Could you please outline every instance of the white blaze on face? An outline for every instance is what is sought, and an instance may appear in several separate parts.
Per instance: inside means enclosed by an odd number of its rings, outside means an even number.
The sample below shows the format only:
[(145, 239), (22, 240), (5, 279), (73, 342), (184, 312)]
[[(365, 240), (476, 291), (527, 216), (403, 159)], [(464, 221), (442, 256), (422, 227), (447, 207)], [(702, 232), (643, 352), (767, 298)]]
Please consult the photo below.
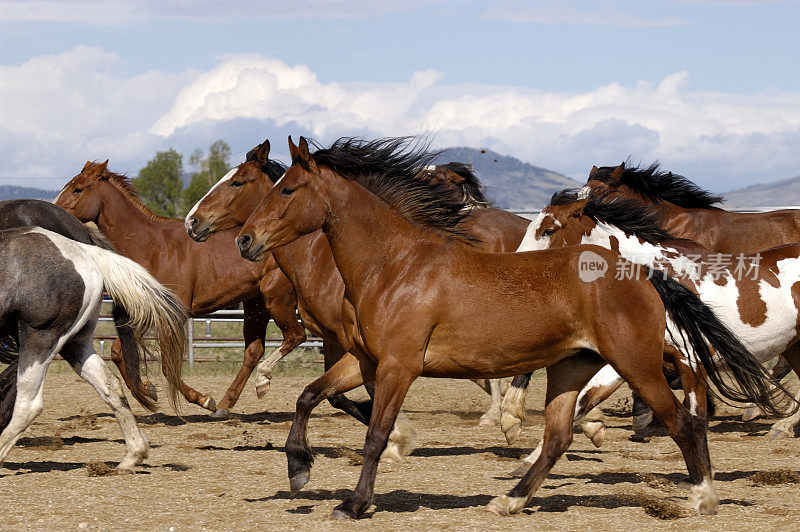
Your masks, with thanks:
[(548, 213), (540, 212), (534, 220), (529, 225), (526, 231), (526, 233), (521, 243), (516, 251), (519, 252), (539, 250), (543, 250), (549, 248), (550, 238), (548, 237), (537, 237), (536, 234), (544, 222), (546, 218), (551, 217)]
[(64, 195), (67, 189), (67, 188), (66, 184), (65, 186), (59, 193), (54, 201), (55, 204), (58, 204), (59, 201), (62, 196), (63, 195)]
[(218, 182), (214, 184), (206, 194), (194, 205), (187, 215), (185, 219), (185, 226), (187, 230), (191, 227), (189, 221), (193, 216), (197, 210), (200, 203), (201, 203), (216, 189), (222, 184), (228, 180), (233, 177), (238, 169), (238, 166), (232, 169), (221, 178)]
[(284, 172), (284, 174), (274, 183), (273, 188), (278, 185), (282, 181), (286, 174), (286, 172)]

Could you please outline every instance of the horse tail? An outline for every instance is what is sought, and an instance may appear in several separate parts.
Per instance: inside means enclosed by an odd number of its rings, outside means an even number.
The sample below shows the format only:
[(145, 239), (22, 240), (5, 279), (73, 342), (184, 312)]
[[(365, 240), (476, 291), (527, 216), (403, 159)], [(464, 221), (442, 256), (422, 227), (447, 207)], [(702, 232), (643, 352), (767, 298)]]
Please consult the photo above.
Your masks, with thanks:
[(95, 246), (86, 246), (103, 278), (105, 287), (115, 304), (115, 320), (123, 347), (123, 358), (130, 380), (132, 393), (142, 405), (153, 410), (153, 401), (144, 395), (141, 383), (141, 354), (148, 352), (143, 338), (150, 329), (154, 329), (161, 350), (170, 403), (175, 411), (179, 411), (177, 395), (181, 380), (182, 365), (186, 346), (186, 327), (187, 313), (183, 305), (174, 294), (155, 279), (140, 265), (126, 258)]
[(101, 231), (92, 223), (83, 224), (86, 229), (91, 245), (99, 247), (103, 249), (116, 252), (116, 251), (113, 245)]
[(17, 380), (18, 358), (13, 358), (7, 363), (9, 364), (0, 374), (0, 432), (2, 432), (11, 421), (17, 393)]
[[(705, 370), (709, 379), (717, 389), (715, 396), (737, 402), (755, 402), (765, 413), (779, 417), (787, 415), (776, 405), (776, 395), (785, 389), (769, 375), (755, 357), (698, 296), (674, 279), (655, 269), (643, 267), (665, 306), (668, 315), (667, 330), (675, 347), (681, 350), (691, 363), (693, 353)], [(722, 366), (727, 367), (735, 384), (727, 383), (722, 374)], [(714, 360), (709, 344), (724, 363), (719, 365)]]

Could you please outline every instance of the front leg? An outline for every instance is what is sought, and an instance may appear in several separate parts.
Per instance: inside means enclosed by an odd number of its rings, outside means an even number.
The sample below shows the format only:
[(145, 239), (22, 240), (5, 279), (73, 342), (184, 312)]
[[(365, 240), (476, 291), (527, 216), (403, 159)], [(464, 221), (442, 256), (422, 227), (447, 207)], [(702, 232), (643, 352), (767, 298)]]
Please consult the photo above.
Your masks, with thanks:
[(387, 444), (389, 436), (410, 385), (421, 373), (421, 367), (412, 369), (410, 364), (407, 360), (385, 359), (379, 362), (376, 372), (376, 384), (372, 415), (367, 433), (364, 451), (364, 461), (359, 481), (352, 497), (338, 505), (332, 512), (333, 518), (357, 518), (367, 511), (372, 501), (375, 479), (380, 458)]
[(334, 365), (319, 378), (306, 387), (298, 399), (294, 418), (285, 447), (287, 458), (291, 493), (296, 493), (309, 481), (311, 468), (313, 461), (313, 455), (307, 439), (307, 425), (311, 412), (321, 401), (332, 396), (349, 391), (363, 384), (364, 380), (362, 368), (357, 359), (348, 352), (343, 355)]

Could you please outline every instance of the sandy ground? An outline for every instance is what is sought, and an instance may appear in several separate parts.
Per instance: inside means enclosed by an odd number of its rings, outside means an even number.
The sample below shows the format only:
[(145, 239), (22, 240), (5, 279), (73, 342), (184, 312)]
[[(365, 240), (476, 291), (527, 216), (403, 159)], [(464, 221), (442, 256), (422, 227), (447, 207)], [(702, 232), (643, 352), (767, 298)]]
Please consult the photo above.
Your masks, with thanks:
[[(138, 406), (134, 408), (152, 447), (150, 457), (135, 475), (90, 476), (101, 461), (113, 465), (125, 454), (121, 434), (113, 416), (90, 387), (74, 375), (66, 372), (48, 376), (44, 412), (12, 452), (0, 472), (1, 528), (6, 529), (49, 529), (229, 530), (274, 529), (331, 530), (390, 529), (477, 529), (612, 530), (667, 529), (731, 530), (797, 530), (800, 519), (800, 439), (770, 441), (763, 437), (770, 425), (764, 421), (743, 423), (731, 415), (719, 417), (711, 424), (710, 443), (721, 504), (717, 516), (688, 515), (685, 464), (671, 439), (656, 432), (647, 443), (632, 441), (624, 392), (607, 403), (608, 432), (603, 449), (597, 450), (580, 434), (523, 514), (503, 519), (482, 509), (494, 495), (505, 493), (516, 482), (508, 474), (541, 436), (543, 377), (534, 381), (526, 429), (517, 444), (508, 447), (497, 429), (477, 426), (478, 419), (489, 398), (471, 382), (419, 379), (410, 392), (404, 409), (419, 433), (418, 447), (405, 464), (382, 464), (377, 480), (375, 503), (367, 519), (344, 523), (328, 519), (329, 512), (355, 485), (365, 428), (324, 404), (317, 409), (310, 425), (310, 439), (317, 456), (310, 483), (297, 497), (289, 497), (283, 448), (296, 398), (310, 377), (277, 377), (266, 399), (257, 400), (250, 382), (236, 408), (237, 418), (212, 422), (201, 410), (186, 406), (184, 423), (171, 414), (148, 415)], [(186, 380), (200, 389), (220, 394), (231, 378), (227, 376), (193, 376)]]

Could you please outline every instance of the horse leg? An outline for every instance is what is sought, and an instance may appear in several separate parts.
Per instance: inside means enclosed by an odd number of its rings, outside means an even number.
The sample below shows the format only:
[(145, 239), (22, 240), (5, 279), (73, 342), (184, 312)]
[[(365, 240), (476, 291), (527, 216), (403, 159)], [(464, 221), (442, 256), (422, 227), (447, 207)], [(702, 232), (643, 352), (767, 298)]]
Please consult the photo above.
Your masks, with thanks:
[[(116, 366), (127, 388), (130, 389), (131, 385), (124, 362), (121, 342), (119, 337), (117, 337), (112, 344), (111, 351), (111, 359)], [(157, 402), (158, 399), (156, 389), (152, 383), (146, 381), (142, 383), (142, 393)]]
[(419, 368), (412, 368), (408, 361), (394, 357), (381, 360), (376, 369), (375, 376), (376, 385), (373, 410), (364, 447), (364, 460), (359, 480), (352, 496), (336, 506), (332, 513), (332, 518), (357, 518), (368, 509), (372, 501), (375, 479), (380, 458), (385, 448), (410, 385), (422, 373), (422, 356), (419, 356)]
[(92, 343), (94, 324), (67, 343), (61, 351), (62, 356), (67, 360), (78, 375), (91, 385), (112, 410), (119, 424), (124, 436), (127, 451), (125, 456), (116, 468), (120, 471), (132, 472), (134, 467), (144, 461), (149, 453), (149, 446), (132, 413), (120, 382), (109, 369), (99, 355), (95, 353)]
[(501, 379), (487, 379), (489, 390), (491, 397), (491, 404), (487, 412), (482, 415), (479, 422), (479, 426), (489, 426), (493, 427), (499, 425), (501, 409), (501, 405), (503, 400), (503, 396), (501, 392)]
[[(330, 405), (346, 413), (364, 425), (368, 425), (372, 410), (372, 400), (357, 402), (350, 399), (342, 393), (327, 397)], [(337, 344), (326, 340), (323, 343), (322, 351), (324, 360), (324, 367), (326, 372), (336, 364), (346, 352)], [(374, 393), (374, 387), (370, 384), (366, 386), (371, 397)]]
[[(195, 404), (203, 408), (212, 412), (216, 412), (217, 409), (215, 400), (209, 394), (202, 394), (189, 386), (181, 379), (179, 386), (180, 394), (190, 403)], [(162, 356), (162, 373), (166, 376), (169, 371), (166, 360)]]
[(550, 470), (569, 447), (573, 438), (574, 410), (579, 393), (603, 364), (598, 356), (579, 353), (555, 363), (547, 368), (547, 388), (545, 404), (545, 429), (541, 454), (515, 487), (505, 495), (494, 498), (487, 506), (487, 510), (504, 516), (520, 512), (543, 482)]
[[(689, 501), (691, 506), (702, 514), (715, 514), (718, 506), (718, 498), (713, 483), (712, 469), (705, 442), (706, 434), (706, 423), (695, 419), (688, 409), (681, 403), (670, 389), (664, 376), (660, 361), (656, 364), (647, 364), (638, 357), (626, 351), (624, 346), (619, 346), (615, 357), (607, 359), (614, 365), (616, 370), (628, 383), (632, 390), (638, 394), (653, 411), (654, 415), (665, 425), (670, 436), (677, 444), (683, 455), (692, 485)], [(699, 408), (701, 399), (695, 392), (695, 399)]]
[[(678, 370), (684, 393), (684, 405), (691, 415), (692, 427), (698, 449), (703, 456), (703, 460), (709, 464), (709, 469), (711, 462), (707, 439), (707, 435), (709, 419), (708, 396), (708, 388), (705, 370), (700, 364), (693, 371), (680, 351), (674, 350), (673, 355), (674, 365)], [(713, 468), (711, 470), (713, 479)]]
[(41, 412), (43, 407), (43, 395), (44, 381), (47, 369), (58, 351), (58, 338), (47, 331), (41, 331), (35, 335), (26, 335), (20, 334), (19, 363), (17, 370), (17, 394), (10, 422), (0, 434), (0, 467), (4, 462), (7, 456), (21, 435)]
[(508, 443), (511, 444), (515, 442), (521, 432), (521, 425), (524, 419), (525, 404), (527, 389), (533, 373), (529, 373), (516, 376), (512, 381), (510, 387), (502, 401), (500, 425)]
[[(781, 380), (793, 370), (792, 365), (787, 361), (787, 356), (791, 356), (788, 352), (792, 350), (791, 346), (788, 351), (780, 356), (777, 362), (771, 372), (772, 377), (777, 381)], [(741, 418), (745, 422), (751, 421), (759, 417), (763, 414), (757, 406), (750, 404), (746, 406)]]
[(276, 349), (262, 362), (258, 366), (255, 383), (257, 397), (262, 398), (269, 389), (274, 368), (278, 362), (306, 340), (307, 335), (304, 328), (297, 319), (297, 303), (294, 289), (281, 270), (277, 269), (263, 279), (261, 285), (261, 290), (264, 297), (264, 305), (282, 332), (283, 340), (280, 346)]
[(356, 358), (349, 353), (345, 353), (333, 366), (320, 377), (307, 386), (297, 400), (296, 409), (285, 447), (287, 458), (291, 493), (295, 495), (310, 479), (310, 473), (313, 462), (313, 455), (307, 439), (307, 425), (312, 410), (322, 401), (327, 398), (353, 389), (363, 384), (364, 380), (361, 366)]
[[(775, 423), (771, 428), (767, 436), (772, 439), (780, 439), (793, 437), (795, 428), (800, 420), (800, 410), (796, 410), (794, 414)], [(800, 377), (800, 345), (797, 343), (789, 347), (782, 355), (782, 360), (785, 360), (791, 369)], [(793, 399), (800, 402), (800, 388)]]

